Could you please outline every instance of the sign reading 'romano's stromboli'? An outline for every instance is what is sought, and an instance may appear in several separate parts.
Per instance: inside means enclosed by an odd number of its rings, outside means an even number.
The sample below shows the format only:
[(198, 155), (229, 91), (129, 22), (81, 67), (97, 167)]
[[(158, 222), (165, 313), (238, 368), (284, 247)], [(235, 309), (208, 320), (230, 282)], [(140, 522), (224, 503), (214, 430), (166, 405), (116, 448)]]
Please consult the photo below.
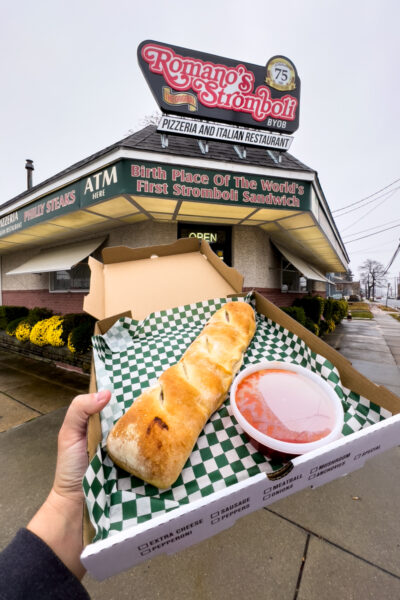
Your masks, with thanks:
[(295, 67), (290, 60), (282, 56), (273, 56), (264, 67), (147, 40), (139, 45), (138, 58), (141, 69), (158, 104), (164, 112), (220, 121), (285, 133), (292, 133), (298, 129), (299, 121), (300, 81)]

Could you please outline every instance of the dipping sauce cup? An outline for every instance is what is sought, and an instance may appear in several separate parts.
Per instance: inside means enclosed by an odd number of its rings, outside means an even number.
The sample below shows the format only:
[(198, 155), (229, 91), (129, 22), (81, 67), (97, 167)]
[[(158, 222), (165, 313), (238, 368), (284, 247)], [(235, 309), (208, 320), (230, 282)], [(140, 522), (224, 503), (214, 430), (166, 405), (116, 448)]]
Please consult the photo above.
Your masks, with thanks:
[(230, 394), (232, 411), (238, 423), (256, 449), (272, 459), (286, 460), (321, 447), (339, 438), (344, 424), (344, 414), (341, 400), (331, 386), (317, 374), (296, 364), (277, 361), (265, 361), (248, 366), (237, 375), (232, 385)]

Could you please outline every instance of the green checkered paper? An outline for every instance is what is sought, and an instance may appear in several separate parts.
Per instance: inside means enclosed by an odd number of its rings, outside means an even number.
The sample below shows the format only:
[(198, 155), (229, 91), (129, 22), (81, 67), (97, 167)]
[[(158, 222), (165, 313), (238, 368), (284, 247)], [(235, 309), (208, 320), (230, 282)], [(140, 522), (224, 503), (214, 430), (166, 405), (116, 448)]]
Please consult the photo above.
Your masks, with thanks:
[[(153, 313), (141, 322), (126, 317), (118, 320), (105, 335), (93, 337), (93, 352), (98, 390), (109, 389), (113, 397), (101, 414), (102, 439), (84, 477), (83, 486), (89, 515), (96, 532), (94, 541), (106, 538), (116, 532), (144, 522), (258, 474), (272, 472), (283, 465), (275, 463), (256, 451), (246, 438), (230, 411), (229, 398), (210, 419), (203, 430), (178, 480), (168, 490), (161, 490), (129, 474), (115, 465), (107, 454), (105, 447), (107, 435), (113, 425), (131, 405), (144, 389), (154, 384), (162, 372), (179, 360), (187, 348), (200, 333), (211, 316), (229, 300), (223, 297)], [(242, 367), (265, 360), (297, 363), (317, 373), (331, 385), (342, 401), (345, 413), (343, 435), (347, 435), (390, 416), (387, 411), (363, 398), (343, 386), (336, 368), (326, 358), (311, 351), (301, 338), (261, 314), (256, 314), (257, 330), (245, 355)], [(255, 307), (253, 295), (231, 299), (250, 303)]]

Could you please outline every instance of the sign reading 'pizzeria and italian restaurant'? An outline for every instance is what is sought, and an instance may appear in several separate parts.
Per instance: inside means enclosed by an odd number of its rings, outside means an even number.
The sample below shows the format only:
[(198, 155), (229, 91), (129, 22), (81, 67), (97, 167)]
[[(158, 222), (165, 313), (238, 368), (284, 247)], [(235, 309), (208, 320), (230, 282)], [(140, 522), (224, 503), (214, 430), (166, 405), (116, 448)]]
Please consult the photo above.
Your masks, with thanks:
[(169, 115), (163, 115), (157, 128), (157, 132), (181, 134), (202, 139), (202, 138), (230, 142), (241, 145), (259, 146), (283, 151), (287, 151), (290, 147), (293, 140), (292, 136), (265, 131), (258, 131), (247, 128), (225, 124), (213, 123), (196, 120), (185, 117), (176, 117)]
[(153, 41), (145, 41), (138, 47), (138, 58), (140, 66), (150, 88), (159, 106), (164, 113), (188, 116), (247, 127), (288, 134), (295, 132), (299, 125), (300, 82), (295, 66), (289, 59), (283, 56), (273, 56), (264, 67)]

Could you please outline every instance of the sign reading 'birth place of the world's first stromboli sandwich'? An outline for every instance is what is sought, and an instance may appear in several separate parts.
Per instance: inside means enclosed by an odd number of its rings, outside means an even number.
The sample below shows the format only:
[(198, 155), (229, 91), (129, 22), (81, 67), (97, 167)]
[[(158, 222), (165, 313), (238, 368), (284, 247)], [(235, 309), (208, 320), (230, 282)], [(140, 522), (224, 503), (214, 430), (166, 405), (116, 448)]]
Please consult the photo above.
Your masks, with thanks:
[(150, 88), (159, 106), (163, 112), (228, 123), (288, 134), (295, 132), (299, 124), (300, 80), (295, 67), (291, 61), (283, 56), (273, 56), (265, 66), (259, 66), (192, 50), (148, 40), (141, 43), (138, 49), (138, 58), (140, 66)]

